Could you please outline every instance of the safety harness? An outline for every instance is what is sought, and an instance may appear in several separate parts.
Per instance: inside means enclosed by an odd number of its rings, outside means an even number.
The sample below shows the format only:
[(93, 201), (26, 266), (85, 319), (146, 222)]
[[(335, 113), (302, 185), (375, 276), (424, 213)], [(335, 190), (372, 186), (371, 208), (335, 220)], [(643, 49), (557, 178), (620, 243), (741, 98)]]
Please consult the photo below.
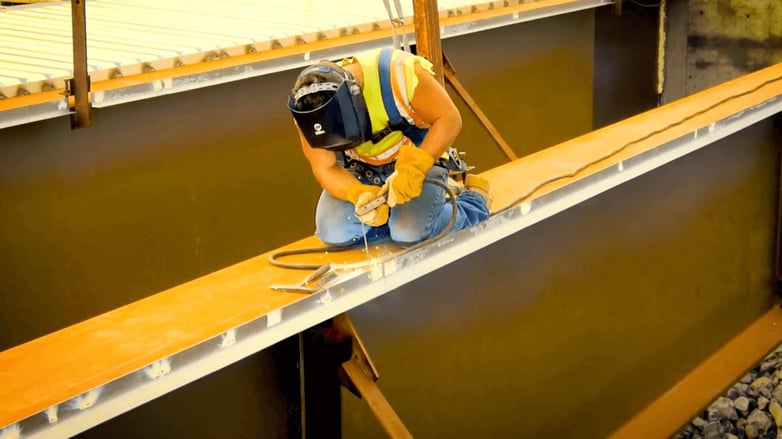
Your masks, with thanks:
[(389, 125), (383, 130), (387, 135), (394, 131), (400, 131), (418, 146), (421, 144), (428, 130), (411, 124), (401, 116), (396, 106), (390, 81), (391, 76), (390, 67), (393, 52), (393, 48), (384, 48), (380, 51), (378, 68), (381, 90), (381, 94), (384, 107), (389, 118)]
[[(428, 132), (428, 128), (421, 128), (409, 123), (399, 112), (395, 102), (391, 82), (391, 74), (390, 67), (393, 54), (393, 48), (387, 47), (381, 49), (378, 62), (379, 79), (383, 104), (389, 119), (388, 125), (382, 130), (373, 134), (372, 138), (373, 144), (378, 142), (394, 131), (400, 131), (418, 147)], [(359, 161), (353, 160), (348, 157), (342, 152), (337, 152), (338, 163), (344, 168), (356, 171), (371, 184), (382, 184), (373, 167)], [(435, 164), (443, 167), (452, 172), (465, 172), (467, 168), (466, 164), (459, 158), (459, 154), (453, 147), (449, 147), (445, 157), (440, 157)]]

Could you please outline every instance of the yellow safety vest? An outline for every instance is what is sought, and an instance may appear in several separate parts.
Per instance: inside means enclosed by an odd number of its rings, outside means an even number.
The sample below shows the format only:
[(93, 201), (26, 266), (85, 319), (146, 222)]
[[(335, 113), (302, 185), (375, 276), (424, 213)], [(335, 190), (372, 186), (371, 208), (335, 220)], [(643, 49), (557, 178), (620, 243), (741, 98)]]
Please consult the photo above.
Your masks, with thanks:
[[(415, 73), (415, 63), (419, 63), (424, 69), (433, 74), (433, 65), (425, 58), (399, 50), (394, 50), (390, 64), (391, 84), (395, 103), (400, 115), (412, 125), (422, 128), (428, 128), (428, 124), (415, 114), (411, 107), (411, 102), (418, 84), (418, 79)], [(382, 99), (378, 66), (381, 49), (375, 49), (344, 60), (339, 64), (343, 66), (357, 62), (361, 67), (363, 74), (363, 81), (362, 92), (371, 120), (372, 132), (376, 133), (386, 128), (389, 123), (389, 117), (385, 109)], [(399, 131), (393, 131), (377, 143), (369, 141), (344, 152), (350, 159), (358, 160), (371, 165), (381, 165), (389, 163), (395, 159), (401, 146), (413, 143)]]

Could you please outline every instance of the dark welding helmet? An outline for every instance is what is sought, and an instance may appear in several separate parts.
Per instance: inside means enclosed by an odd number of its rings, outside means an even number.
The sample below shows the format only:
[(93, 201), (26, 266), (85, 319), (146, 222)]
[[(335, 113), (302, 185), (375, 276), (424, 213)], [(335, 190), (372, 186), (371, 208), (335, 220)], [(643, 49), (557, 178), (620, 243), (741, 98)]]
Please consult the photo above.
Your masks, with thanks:
[[(318, 82), (300, 87), (294, 94), (288, 97), (288, 107), (307, 141), (313, 147), (336, 151), (350, 149), (372, 139), (371, 123), (365, 101), (362, 94), (361, 88), (350, 73), (338, 66), (325, 62), (321, 62), (310, 67), (301, 72), (300, 77), (311, 73), (336, 74), (343, 79), (339, 82)], [(303, 110), (299, 110), (296, 105), (301, 98), (310, 94), (319, 92), (334, 93), (323, 104), (315, 108)]]

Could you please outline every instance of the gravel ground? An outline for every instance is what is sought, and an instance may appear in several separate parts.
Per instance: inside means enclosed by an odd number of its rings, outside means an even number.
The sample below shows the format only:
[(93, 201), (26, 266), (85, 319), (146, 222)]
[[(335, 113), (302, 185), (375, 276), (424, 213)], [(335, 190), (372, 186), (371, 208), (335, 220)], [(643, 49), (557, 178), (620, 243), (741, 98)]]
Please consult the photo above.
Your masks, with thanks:
[(673, 439), (757, 439), (782, 439), (782, 350), (777, 349), (749, 372), (676, 435)]

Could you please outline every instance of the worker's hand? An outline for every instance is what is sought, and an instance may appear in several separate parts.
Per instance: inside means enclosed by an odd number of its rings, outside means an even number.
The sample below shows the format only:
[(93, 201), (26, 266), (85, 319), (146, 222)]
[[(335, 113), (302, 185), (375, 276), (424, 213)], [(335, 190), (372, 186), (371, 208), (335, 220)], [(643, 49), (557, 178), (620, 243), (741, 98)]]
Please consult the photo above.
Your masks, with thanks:
[[(354, 204), (357, 210), (366, 204), (372, 201), (379, 196), (383, 188), (379, 186), (361, 184), (357, 183), (348, 189), (347, 194), (348, 200)], [(364, 215), (356, 215), (360, 222), (373, 227), (378, 227), (387, 223), (389, 216), (389, 206), (386, 204), (382, 204)]]
[(434, 163), (434, 159), (429, 153), (412, 145), (403, 145), (396, 159), (395, 172), (387, 179), (386, 184), (389, 188), (388, 200), (388, 204), (391, 208), (399, 204), (403, 204), (421, 195), (424, 180), (428, 171)]

